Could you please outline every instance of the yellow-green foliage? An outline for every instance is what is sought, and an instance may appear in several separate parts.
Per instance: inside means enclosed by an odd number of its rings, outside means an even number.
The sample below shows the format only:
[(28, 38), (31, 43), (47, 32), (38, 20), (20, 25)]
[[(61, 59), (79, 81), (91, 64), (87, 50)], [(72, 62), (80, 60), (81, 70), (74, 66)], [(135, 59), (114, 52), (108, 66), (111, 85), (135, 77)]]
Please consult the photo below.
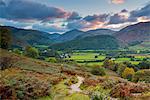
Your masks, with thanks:
[(126, 67), (122, 74), (123, 79), (124, 78), (131, 79), (132, 77), (135, 73), (134, 69), (132, 68)]
[(123, 72), (127, 66), (125, 64), (121, 63), (120, 62), (117, 66), (117, 73), (121, 76)]
[(90, 100), (89, 96), (84, 94), (79, 93), (75, 93), (69, 96), (64, 98), (64, 100)]
[(135, 82), (142, 81), (148, 82), (149, 84), (150, 80), (150, 69), (146, 69), (148, 70), (141, 70), (137, 71), (133, 77), (133, 79), (131, 79)]
[(106, 68), (113, 70), (115, 69), (114, 64), (115, 66), (115, 62), (112, 60), (107, 59), (107, 60), (104, 61), (103, 66)]
[(75, 77), (71, 77), (70, 79), (66, 80), (66, 82), (64, 84), (69, 86), (78, 82), (78, 81), (77, 77), (73, 76)]
[(57, 61), (55, 57), (50, 57), (45, 60), (52, 63), (56, 63)]

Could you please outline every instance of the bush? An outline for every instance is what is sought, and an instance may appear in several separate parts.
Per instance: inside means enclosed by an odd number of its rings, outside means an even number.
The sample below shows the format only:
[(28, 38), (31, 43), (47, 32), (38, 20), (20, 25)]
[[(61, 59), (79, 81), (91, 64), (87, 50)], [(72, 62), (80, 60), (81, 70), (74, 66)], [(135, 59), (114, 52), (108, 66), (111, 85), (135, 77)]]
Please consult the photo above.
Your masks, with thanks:
[(110, 96), (109, 93), (110, 91), (102, 88), (102, 87), (99, 86), (95, 88), (92, 92), (91, 94), (90, 92), (91, 96), (91, 100), (110, 100)]
[(150, 83), (150, 70), (141, 70), (137, 71), (133, 77), (132, 81), (136, 82), (140, 81), (144, 81), (145, 82)]
[(103, 64), (103, 67), (107, 68), (111, 70), (115, 70), (116, 69), (115, 62), (112, 60), (106, 59)]
[(134, 69), (132, 68), (130, 68), (126, 67), (122, 74), (122, 77), (128, 79), (128, 80), (132, 80), (132, 78), (135, 73)]
[(74, 76), (74, 77), (71, 78), (65, 82), (65, 85), (72, 86), (70, 85), (74, 84), (78, 82), (78, 78)]
[(92, 74), (97, 75), (103, 76), (106, 75), (105, 70), (105, 68), (101, 67), (95, 67), (97, 68), (93, 68), (93, 70), (91, 72)]
[(117, 72), (121, 77), (123, 72), (127, 66), (125, 64), (121, 63), (119, 63), (117, 67)]
[(17, 54), (22, 54), (22, 52), (18, 49), (14, 49), (13, 52)]
[(36, 58), (38, 58), (39, 54), (38, 49), (35, 48), (30, 46), (27, 46), (25, 49), (25, 55), (29, 57)]
[(118, 97), (126, 100), (128, 96), (129, 97), (131, 94), (130, 90), (131, 90), (129, 86), (130, 85), (125, 83), (121, 83), (119, 84), (118, 84), (113, 88), (112, 89), (110, 92), (111, 97), (118, 98)]
[(3, 70), (13, 67), (15, 66), (13, 65), (15, 65), (17, 60), (15, 58), (9, 57), (2, 57), (0, 60), (0, 69)]
[(140, 69), (150, 69), (150, 61), (143, 61), (138, 64), (138, 65)]
[(12, 38), (10, 32), (10, 30), (6, 28), (2, 27), (0, 27), (0, 47), (4, 49), (8, 49), (10, 47)]
[(45, 61), (47, 61), (52, 63), (56, 63), (57, 62), (56, 58), (52, 57), (54, 58), (50, 57)]

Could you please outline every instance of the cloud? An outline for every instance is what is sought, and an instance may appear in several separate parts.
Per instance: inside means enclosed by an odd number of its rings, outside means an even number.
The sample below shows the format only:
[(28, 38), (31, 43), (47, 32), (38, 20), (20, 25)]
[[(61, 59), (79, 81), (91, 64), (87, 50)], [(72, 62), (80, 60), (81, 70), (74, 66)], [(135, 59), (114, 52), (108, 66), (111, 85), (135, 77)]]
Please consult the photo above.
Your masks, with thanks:
[(145, 16), (150, 17), (150, 3), (148, 4), (144, 7), (140, 9), (132, 11), (131, 13), (131, 17), (140, 17)]
[(111, 0), (111, 3), (116, 4), (121, 4), (125, 3), (125, 0)]
[(111, 3), (116, 4), (122, 4), (126, 1), (124, 0), (111, 0)]
[(82, 18), (77, 12), (72, 12), (68, 18), (66, 19), (69, 21), (78, 20)]
[(107, 19), (109, 15), (110, 14), (103, 14), (95, 15), (97, 14), (93, 15), (89, 15), (84, 18), (85, 21), (92, 22), (105, 22)]
[(10, 0), (8, 3), (8, 4), (2, 6), (3, 3), (1, 3), (0, 7), (0, 11), (3, 13), (0, 13), (0, 17), (3, 18), (14, 20), (20, 20), (24, 21), (33, 20), (49, 20), (55, 18), (67, 18), (69, 14), (69, 13), (62, 9), (54, 7), (52, 7), (39, 3), (31, 1), (25, 0)]
[[(46, 32), (62, 32), (67, 31), (73, 29), (79, 29), (85, 31), (93, 29), (102, 28), (119, 29), (131, 24), (135, 23), (140, 22), (150, 21), (150, 2), (142, 8), (131, 11), (124, 9), (117, 13), (111, 14), (105, 14), (107, 13), (101, 14), (88, 15), (84, 17), (83, 17), (77, 12), (69, 12), (62, 9), (58, 7), (53, 7), (40, 3), (36, 2), (32, 0), (0, 0), (0, 24), (3, 25), (7, 25), (21, 28), (38, 30)], [(113, 4), (115, 2), (118, 2), (114, 4), (120, 4), (124, 2), (126, 0), (112, 0)]]
[(5, 6), (5, 2), (2, 0), (0, 0), (0, 6)]
[(66, 29), (60, 26), (55, 24), (43, 23), (38, 23), (40, 24), (36, 24), (32, 25), (32, 27), (33, 29), (42, 31), (50, 33), (48, 32), (62, 32), (66, 31)]

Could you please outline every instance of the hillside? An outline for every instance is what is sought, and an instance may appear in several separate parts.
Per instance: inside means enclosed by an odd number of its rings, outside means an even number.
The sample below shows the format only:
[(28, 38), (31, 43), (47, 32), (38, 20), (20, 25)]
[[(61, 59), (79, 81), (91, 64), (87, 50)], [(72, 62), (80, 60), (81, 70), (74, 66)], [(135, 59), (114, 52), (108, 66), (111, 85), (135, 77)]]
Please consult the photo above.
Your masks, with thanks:
[(114, 37), (107, 35), (98, 35), (100, 36), (87, 37), (79, 39), (77, 39), (67, 42), (55, 44), (49, 47), (51, 48), (59, 50), (68, 49), (74, 49), (81, 50), (79, 49), (86, 50), (94, 50), (98, 49), (96, 50), (103, 49), (117, 49), (119, 47), (118, 40), (117, 41)]
[(86, 33), (79, 36), (77, 37), (80, 38), (89, 37), (101, 35), (112, 35), (116, 33), (117, 32), (109, 29), (95, 29), (97, 30), (92, 30), (85, 32)]
[(47, 45), (53, 42), (51, 38), (50, 40), (51, 35), (48, 33), (38, 31), (34, 30), (30, 30), (22, 29), (17, 28), (8, 26), (0, 26), (0, 29), (6, 28), (10, 30), (12, 35), (13, 43), (14, 46), (18, 46), (23, 47), (27, 45), (40, 44), (45, 45), (45, 44)]
[[(92, 69), (92, 66), (91, 68), (77, 65), (61, 63), (51, 63), (35, 59), (30, 58), (12, 53), (2, 49), (0, 49), (1, 54), (0, 58), (2, 59), (5, 57), (10, 58), (13, 60), (12, 67), (4, 70), (0, 70), (1, 76), (0, 75), (1, 80), (0, 85), (0, 95), (2, 99), (7, 100), (5, 99), (9, 100), (15, 99), (13, 100), (23, 99), (32, 100), (30, 99), (47, 100), (78, 100), (81, 98), (84, 100), (90, 100), (94, 97), (95, 98), (100, 97), (96, 95), (102, 94), (101, 98), (114, 99), (119, 99), (121, 94), (123, 97), (127, 95), (133, 100), (148, 100), (149, 96), (149, 84), (147, 83), (136, 83), (130, 82), (117, 76), (116, 77), (116, 73), (107, 69), (106, 72), (106, 76), (96, 76), (90, 73)], [(123, 94), (126, 93), (128, 94)]]
[(84, 32), (74, 29), (74, 30), (69, 31), (63, 34), (59, 37), (55, 39), (55, 42), (62, 42), (69, 41), (74, 39), (80, 35), (85, 34)]
[(150, 42), (150, 22), (143, 22), (139, 23), (132, 25), (126, 27), (122, 29), (118, 32), (115, 34), (115, 37), (124, 42), (124, 43), (131, 44), (136, 43), (140, 42), (139, 43), (141, 42), (148, 41)]

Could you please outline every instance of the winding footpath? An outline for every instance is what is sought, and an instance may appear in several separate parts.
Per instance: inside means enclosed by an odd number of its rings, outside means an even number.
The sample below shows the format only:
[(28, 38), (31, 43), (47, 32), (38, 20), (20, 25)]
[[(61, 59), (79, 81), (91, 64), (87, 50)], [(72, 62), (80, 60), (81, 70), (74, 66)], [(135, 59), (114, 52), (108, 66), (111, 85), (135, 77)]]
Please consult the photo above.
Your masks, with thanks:
[(71, 88), (70, 93), (79, 92), (83, 91), (79, 88), (82, 83), (83, 83), (84, 79), (83, 77), (77, 76), (78, 80), (78, 83), (74, 84), (73, 84), (69, 87)]

